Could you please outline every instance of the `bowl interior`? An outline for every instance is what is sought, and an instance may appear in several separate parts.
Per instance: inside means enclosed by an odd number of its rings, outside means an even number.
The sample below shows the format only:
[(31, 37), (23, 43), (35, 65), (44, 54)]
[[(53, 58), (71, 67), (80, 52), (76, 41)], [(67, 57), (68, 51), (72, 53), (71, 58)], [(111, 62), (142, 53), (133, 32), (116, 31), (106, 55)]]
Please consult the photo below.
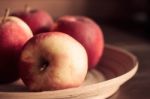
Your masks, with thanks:
[(100, 59), (98, 66), (97, 64), (97, 69), (101, 71), (105, 76), (107, 80), (114, 78), (115, 78), (129, 72), (131, 70), (138, 65), (138, 61), (136, 57), (137, 56), (135, 56), (131, 53), (123, 49), (109, 45), (107, 45), (104, 50), (104, 54), (101, 60)]

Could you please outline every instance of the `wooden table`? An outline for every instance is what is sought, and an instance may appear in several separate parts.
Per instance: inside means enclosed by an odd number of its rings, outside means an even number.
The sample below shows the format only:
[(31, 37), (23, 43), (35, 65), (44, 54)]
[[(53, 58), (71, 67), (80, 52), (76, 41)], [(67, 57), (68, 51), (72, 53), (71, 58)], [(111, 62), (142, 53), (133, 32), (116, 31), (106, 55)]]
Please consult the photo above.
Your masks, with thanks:
[(137, 37), (135, 35), (131, 35), (132, 33), (126, 31), (120, 30), (116, 28), (108, 27), (103, 27), (103, 29), (105, 36), (105, 42), (108, 44), (110, 44), (118, 46), (123, 48), (126, 49), (131, 52), (135, 55), (136, 55), (139, 61), (139, 67), (138, 71), (134, 77), (123, 85), (114, 95), (107, 99), (150, 99), (150, 42), (147, 40), (143, 38)]

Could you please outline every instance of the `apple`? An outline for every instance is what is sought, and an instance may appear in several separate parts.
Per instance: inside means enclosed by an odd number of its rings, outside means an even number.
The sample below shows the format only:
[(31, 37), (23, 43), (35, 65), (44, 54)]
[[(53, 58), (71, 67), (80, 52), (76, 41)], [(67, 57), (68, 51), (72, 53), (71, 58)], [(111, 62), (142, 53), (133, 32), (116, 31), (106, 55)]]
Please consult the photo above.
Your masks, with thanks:
[(53, 26), (53, 20), (52, 18), (46, 11), (42, 10), (35, 9), (31, 9), (27, 6), (25, 11), (17, 11), (11, 14), (12, 16), (16, 16), (20, 18), (26, 22), (28, 24), (32, 31), (34, 35), (40, 33), (44, 32), (48, 32), (52, 30)]
[[(1, 84), (5, 83), (9, 83), (18, 79), (19, 78), (17, 65), (18, 63), (19, 55), (23, 46), (26, 42), (27, 40), (33, 36), (31, 29), (29, 28), (27, 24), (18, 18), (16, 17), (8, 16), (8, 14), (5, 14), (5, 17), (0, 17), (0, 82)], [(8, 10), (5, 12), (8, 13)]]
[(53, 31), (58, 31), (63, 32), (68, 34), (74, 38), (78, 41), (84, 46), (86, 50), (88, 55), (88, 59), (89, 69), (92, 69), (96, 67), (96, 65), (100, 59), (103, 53), (104, 46), (104, 42), (103, 33), (101, 29), (98, 24), (91, 19), (87, 17), (83, 16), (70, 16), (65, 15), (67, 16), (62, 16), (58, 18), (55, 24)]
[(64, 33), (60, 32), (49, 32), (45, 33), (41, 33), (36, 35), (29, 40), (25, 45), (21, 53), (20, 59), (19, 66), (20, 75), (23, 81), (29, 90), (34, 91), (38, 91), (55, 90), (76, 87), (80, 86), (83, 82), (87, 73), (88, 67), (88, 63), (87, 54), (85, 49), (80, 43), (70, 36)]

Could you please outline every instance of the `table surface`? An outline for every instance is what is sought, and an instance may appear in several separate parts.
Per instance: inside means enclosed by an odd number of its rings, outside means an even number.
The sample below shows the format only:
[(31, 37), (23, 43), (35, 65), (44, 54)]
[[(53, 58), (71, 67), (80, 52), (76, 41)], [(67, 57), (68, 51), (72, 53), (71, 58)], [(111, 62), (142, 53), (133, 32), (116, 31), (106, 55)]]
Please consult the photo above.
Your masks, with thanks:
[(143, 38), (135, 36), (135, 34), (133, 35), (131, 35), (129, 31), (125, 31), (117, 29), (118, 28), (107, 27), (103, 27), (104, 34), (105, 38), (105, 42), (108, 44), (112, 44), (113, 45), (118, 46), (127, 50), (131, 52), (136, 56), (137, 56), (139, 63), (139, 68), (136, 74), (133, 78), (128, 81), (123, 85), (121, 87), (114, 95), (107, 99), (150, 99), (150, 43), (147, 38), (147, 40)]

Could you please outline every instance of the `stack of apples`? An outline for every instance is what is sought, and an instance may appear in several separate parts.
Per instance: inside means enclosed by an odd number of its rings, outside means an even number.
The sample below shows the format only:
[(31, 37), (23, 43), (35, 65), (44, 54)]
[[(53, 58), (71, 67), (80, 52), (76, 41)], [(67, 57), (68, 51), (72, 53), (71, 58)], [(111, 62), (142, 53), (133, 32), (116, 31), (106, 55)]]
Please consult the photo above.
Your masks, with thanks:
[(60, 16), (55, 22), (51, 16), (46, 11), (35, 9), (37, 10), (33, 10), (28, 8), (28, 9), (24, 11), (14, 12), (8, 15), (8, 10), (6, 11), (5, 16), (0, 18), (0, 82), (1, 84), (13, 82), (20, 78), (22, 79), (24, 83), (30, 91), (35, 91), (56, 90), (70, 88), (75, 87), (79, 87), (84, 81), (86, 77), (88, 71), (95, 68), (101, 57), (103, 53), (104, 43), (103, 33), (101, 29), (98, 24), (91, 19), (87, 17), (83, 16), (76, 16), (70, 15)]

